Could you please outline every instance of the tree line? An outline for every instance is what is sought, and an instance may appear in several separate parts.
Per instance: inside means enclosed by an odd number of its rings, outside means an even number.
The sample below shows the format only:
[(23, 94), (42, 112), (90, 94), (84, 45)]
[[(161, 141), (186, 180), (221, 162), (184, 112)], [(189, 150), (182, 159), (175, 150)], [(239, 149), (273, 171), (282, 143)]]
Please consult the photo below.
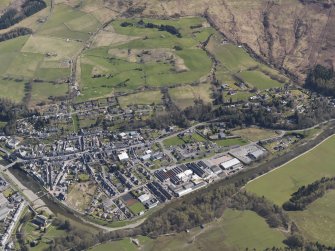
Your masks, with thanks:
[(22, 104), (17, 104), (8, 99), (1, 99), (0, 97), (0, 121), (7, 122), (7, 123), (3, 130), (6, 135), (14, 135), (16, 132), (16, 120), (19, 118), (25, 117), (29, 117), (33, 115), (37, 115), (37, 114), (36, 110), (32, 110), (28, 109), (26, 105)]
[(30, 16), (47, 7), (46, 3), (42, 0), (26, 0), (21, 6), (20, 10), (19, 10), (12, 8), (8, 8), (5, 12), (0, 18), (0, 29), (5, 29), (13, 25)]
[(331, 178), (325, 178), (325, 177), (320, 180), (316, 181), (309, 185), (300, 187), (297, 192), (293, 193), (291, 197), (288, 201), (283, 204), (283, 208), (287, 211), (301, 211), (305, 209), (310, 204), (319, 198), (321, 198), (328, 190), (335, 189), (335, 177)]
[(334, 69), (332, 68), (327, 68), (321, 65), (317, 65), (312, 69), (310, 70), (308, 74), (305, 82), (305, 86), (310, 89), (321, 93), (325, 95), (330, 95), (335, 96), (335, 80)]
[(132, 26), (142, 28), (157, 29), (160, 31), (165, 31), (171, 34), (180, 38), (182, 37), (182, 36), (178, 29), (175, 27), (171, 25), (162, 25), (164, 24), (158, 25), (153, 23), (147, 22), (147, 23), (142, 20), (141, 20), (136, 23), (127, 22), (123, 22), (121, 23), (121, 27), (125, 27)]
[(0, 34), (0, 42), (2, 42), (8, 40), (13, 39), (20, 36), (24, 36), (30, 34), (32, 34), (32, 30), (28, 28), (27, 28), (19, 27), (21, 28), (16, 28), (10, 31), (3, 34)]

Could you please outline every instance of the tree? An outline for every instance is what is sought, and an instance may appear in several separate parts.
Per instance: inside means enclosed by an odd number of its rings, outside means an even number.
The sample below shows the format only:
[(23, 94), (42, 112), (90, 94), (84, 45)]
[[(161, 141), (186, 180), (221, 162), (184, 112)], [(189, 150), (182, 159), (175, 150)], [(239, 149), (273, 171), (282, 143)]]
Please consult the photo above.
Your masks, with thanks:
[(300, 248), (302, 248), (304, 245), (304, 240), (302, 236), (295, 234), (291, 236), (290, 236), (285, 240), (284, 241), (285, 244), (289, 247), (293, 249)]

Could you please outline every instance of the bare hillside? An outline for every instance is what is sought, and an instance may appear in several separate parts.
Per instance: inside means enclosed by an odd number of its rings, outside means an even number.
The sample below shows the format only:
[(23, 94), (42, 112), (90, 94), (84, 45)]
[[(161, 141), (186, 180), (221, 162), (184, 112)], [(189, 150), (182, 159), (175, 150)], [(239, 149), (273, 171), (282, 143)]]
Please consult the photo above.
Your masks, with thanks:
[(276, 1), (258, 0), (164, 0), (139, 0), (125, 1), (105, 0), (106, 5), (113, 9), (117, 9), (127, 16), (157, 16), (166, 18), (179, 16), (200, 15), (206, 16), (213, 25), (233, 41), (245, 44), (257, 55), (277, 68), (285, 70), (298, 77), (302, 82), (308, 69), (318, 63), (330, 66), (335, 66), (335, 22), (334, 1), (328, 0), (323, 1), (301, 0), (280, 0)]

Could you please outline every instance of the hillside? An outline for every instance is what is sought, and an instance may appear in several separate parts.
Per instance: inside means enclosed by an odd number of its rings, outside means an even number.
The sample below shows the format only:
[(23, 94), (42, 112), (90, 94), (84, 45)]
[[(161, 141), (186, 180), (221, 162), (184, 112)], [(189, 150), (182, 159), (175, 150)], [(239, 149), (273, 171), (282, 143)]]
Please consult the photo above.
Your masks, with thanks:
[(335, 37), (333, 29), (335, 21), (334, 5), (333, 1), (306, 1), (290, 0), (272, 1), (260, 0), (254, 1), (248, 0), (243, 2), (236, 0), (195, 0), (191, 2), (186, 0), (163, 0), (145, 1), (141, 0), (131, 1), (108, 1), (108, 6), (114, 9), (122, 10), (124, 15), (134, 15), (167, 17), (197, 15), (204, 15), (229, 39), (237, 43), (244, 43), (261, 58), (277, 68), (285, 70), (298, 77), (302, 82), (308, 69), (318, 63), (330, 66), (334, 66), (335, 51), (334, 46)]
[[(110, 0), (88, 1), (83, 2), (78, 0), (55, 0), (50, 2), (50, 6), (61, 3), (82, 9), (98, 18), (101, 23), (105, 23), (116, 17), (152, 17), (166, 18), (182, 16), (203, 16), (230, 40), (239, 44), (243, 44), (260, 58), (277, 68), (297, 77), (300, 82), (304, 81), (307, 71), (318, 63), (327, 66), (334, 66), (335, 49), (335, 35), (332, 28), (335, 24), (334, 1), (330, 0), (321, 1), (305, 0), (283, 0), (279, 1), (259, 0), (255, 1), (247, 0), (242, 3), (237, 0), (196, 0), (192, 1), (182, 0), (155, 0), (147, 1), (143, 0), (121, 1)], [(39, 13), (33, 17), (22, 21), (17, 26), (38, 29), (36, 25), (31, 26), (33, 20), (47, 16), (47, 10)], [(13, 4), (19, 1), (5, 1)]]

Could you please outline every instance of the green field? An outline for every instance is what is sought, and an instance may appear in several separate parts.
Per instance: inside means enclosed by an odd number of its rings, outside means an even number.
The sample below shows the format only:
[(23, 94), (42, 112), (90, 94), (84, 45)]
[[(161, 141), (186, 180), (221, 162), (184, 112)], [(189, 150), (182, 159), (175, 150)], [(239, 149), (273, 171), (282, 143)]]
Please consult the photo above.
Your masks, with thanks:
[(277, 81), (270, 78), (270, 77), (259, 71), (245, 71), (243, 72), (238, 74), (238, 76), (244, 80), (247, 83), (251, 85), (252, 85), (252, 87), (262, 90), (271, 88), (280, 87), (283, 85)]
[(299, 229), (309, 240), (313, 241), (317, 241), (323, 244), (333, 246), (335, 245), (334, 233), (335, 231), (335, 213), (334, 209), (335, 205), (335, 190), (328, 192), (321, 198), (315, 201), (307, 207), (304, 211), (290, 212), (289, 213), (290, 218), (296, 223)]
[[(190, 230), (189, 233), (182, 232), (171, 236), (165, 236), (159, 237), (155, 240), (144, 237), (137, 237), (142, 247), (140, 250), (145, 251), (153, 251), (157, 250), (168, 251), (173, 251), (188, 250), (201, 251), (205, 250), (210, 251), (235, 250), (246, 250), (246, 248), (259, 250), (263, 250), (274, 246), (279, 247), (284, 247), (282, 241), (286, 238), (280, 231), (269, 228), (264, 219), (253, 212), (249, 211), (238, 211), (227, 209), (224, 214), (223, 218), (215, 222), (206, 225), (204, 229), (198, 227)], [(128, 238), (123, 240), (103, 244), (89, 250), (96, 251), (139, 250)]]
[(228, 72), (235, 73), (241, 71), (246, 70), (250, 67), (256, 67), (259, 63), (249, 56), (249, 55), (244, 49), (232, 44), (223, 44), (220, 42), (224, 39), (220, 36), (216, 35), (210, 41), (207, 47), (209, 51), (211, 51), (220, 62), (224, 69)]
[(291, 194), (298, 190), (299, 187), (309, 184), (324, 177), (331, 177), (335, 176), (334, 156), (335, 142), (335, 136), (332, 136), (320, 145), (307, 153), (288, 163), (282, 167), (271, 172), (262, 177), (251, 182), (246, 187), (247, 191), (255, 193), (260, 196), (264, 196), (268, 199), (280, 206), (290, 198)]
[(162, 93), (159, 91), (147, 91), (145, 92), (141, 92), (124, 96), (119, 97), (118, 100), (121, 107), (124, 108), (130, 105), (150, 105), (154, 103), (155, 104), (160, 104), (162, 101)]
[(254, 249), (259, 250), (263, 250), (267, 248), (276, 247), (284, 247), (283, 241), (285, 238), (284, 234), (278, 230), (274, 229), (270, 229), (265, 220), (252, 211), (240, 211), (227, 209), (224, 214), (223, 220), (223, 224), (222, 228), (223, 236), (219, 237), (213, 238), (213, 243), (219, 244), (220, 240), (227, 246), (231, 248), (237, 248), (240, 250), (246, 250), (247, 247), (250, 250)]

